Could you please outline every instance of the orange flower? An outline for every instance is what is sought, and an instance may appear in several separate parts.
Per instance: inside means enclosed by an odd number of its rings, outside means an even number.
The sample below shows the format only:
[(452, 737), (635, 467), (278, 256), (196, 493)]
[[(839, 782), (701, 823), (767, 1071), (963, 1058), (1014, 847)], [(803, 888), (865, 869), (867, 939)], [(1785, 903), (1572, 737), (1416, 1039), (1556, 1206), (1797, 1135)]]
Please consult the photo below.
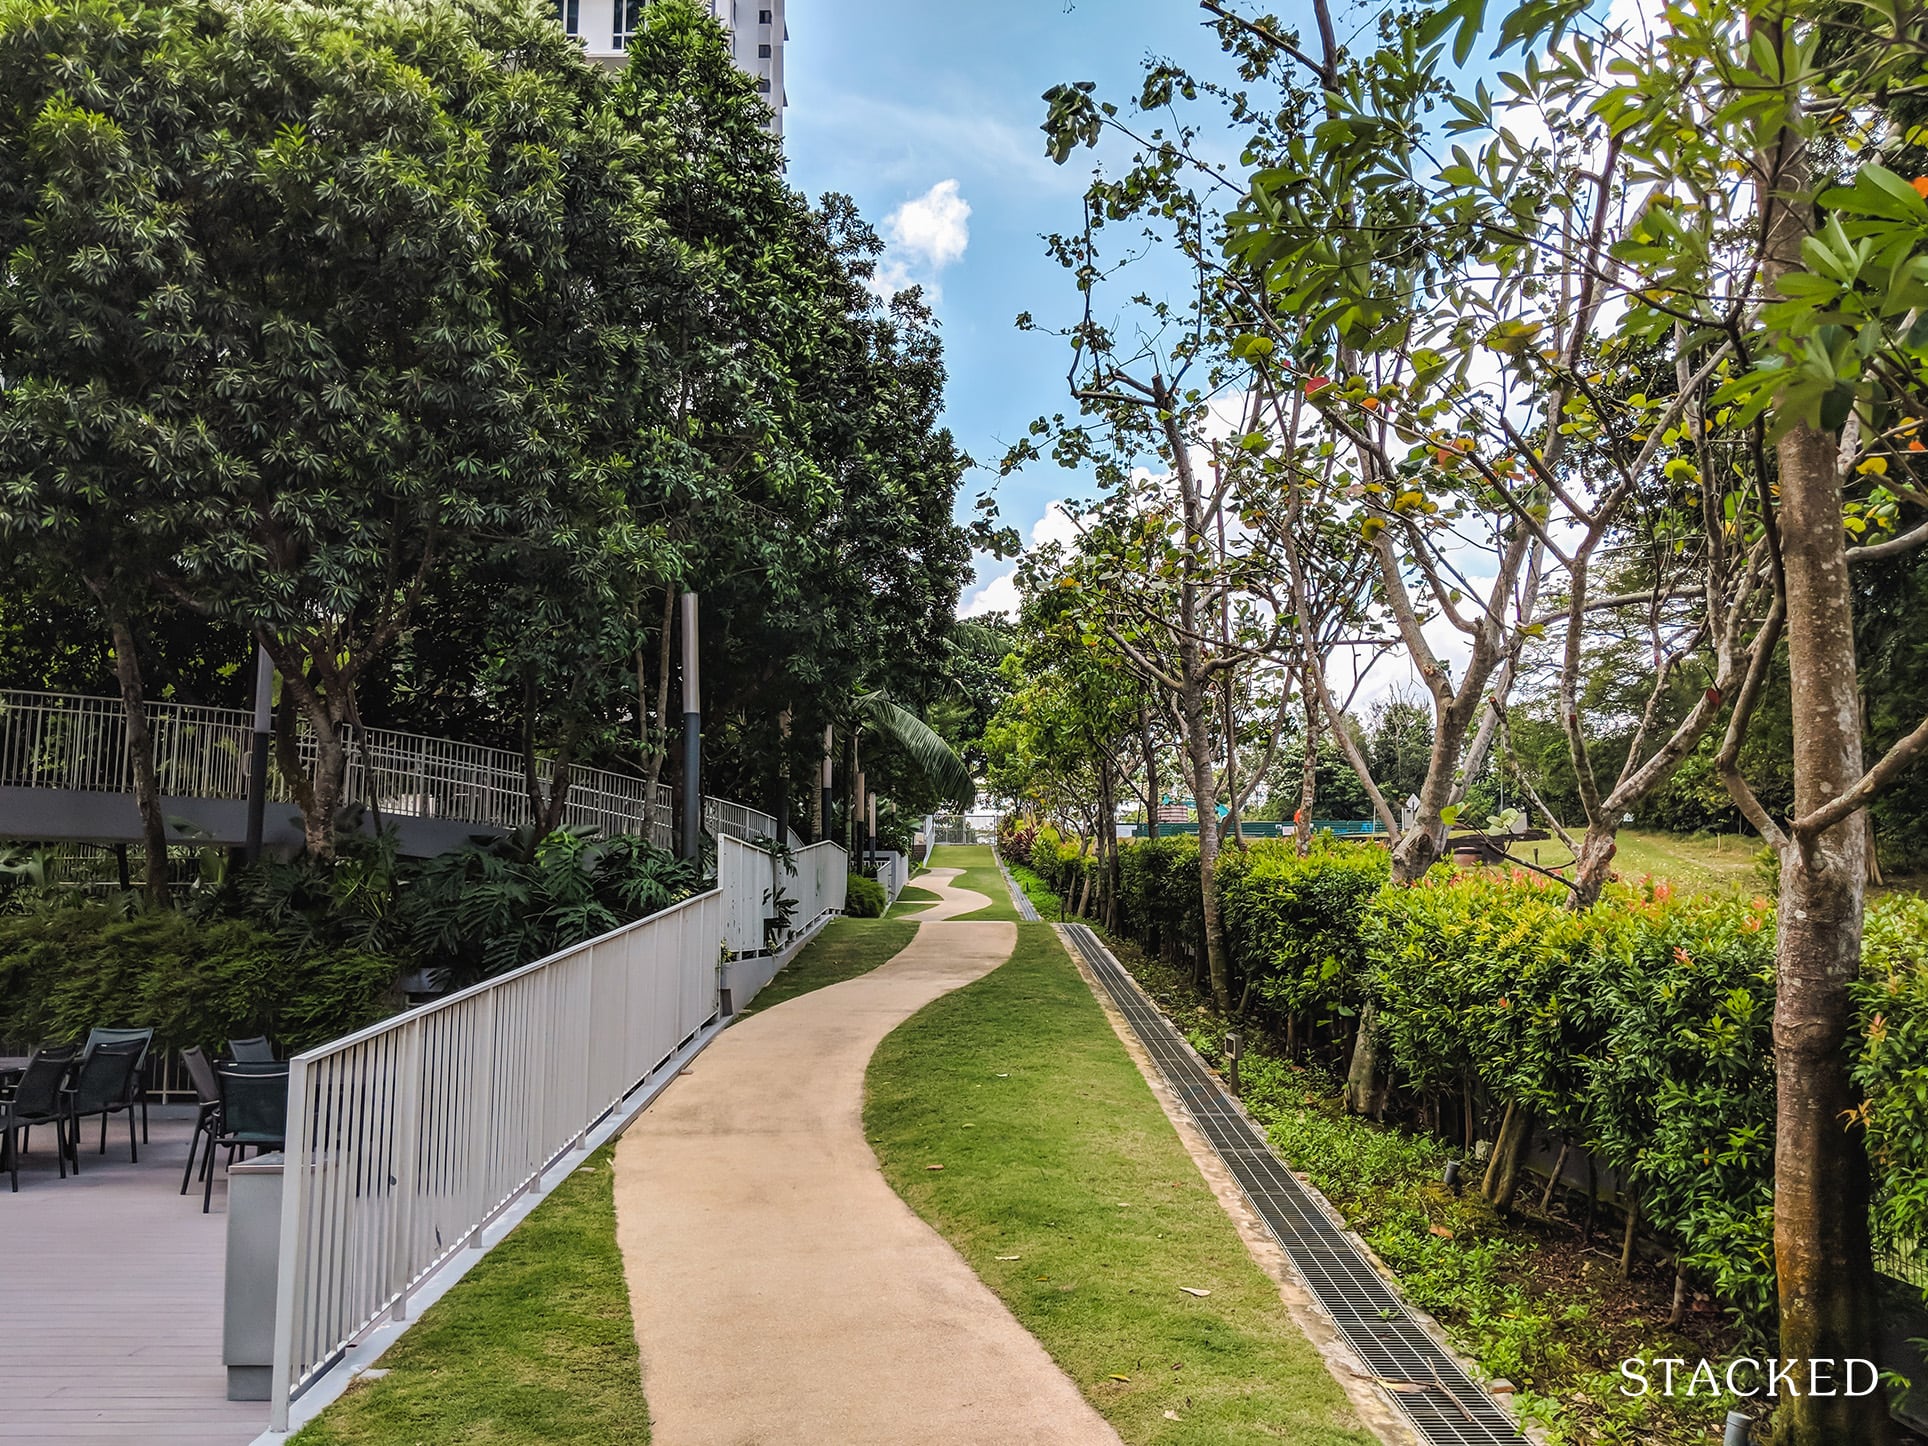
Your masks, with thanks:
[(1919, 176), (1911, 182), (1914, 189), (1925, 198), (1928, 198), (1928, 176)]
[(1907, 450), (1912, 453), (1928, 451), (1928, 444), (1925, 444), (1918, 438), (1908, 441)]
[(1682, 947), (1677, 946), (1673, 951), (1673, 955), (1675, 962), (1683, 966), (1692, 966), (1693, 960), (1689, 953)]

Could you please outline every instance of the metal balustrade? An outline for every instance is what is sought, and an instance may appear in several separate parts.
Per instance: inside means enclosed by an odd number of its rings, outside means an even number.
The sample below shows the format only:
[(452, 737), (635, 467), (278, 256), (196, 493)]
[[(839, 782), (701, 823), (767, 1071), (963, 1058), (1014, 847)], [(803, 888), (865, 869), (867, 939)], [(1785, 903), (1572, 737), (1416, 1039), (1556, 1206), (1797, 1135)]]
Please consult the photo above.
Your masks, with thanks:
[(777, 824), (774, 816), (741, 804), (706, 796), (704, 800), (703, 827), (719, 840), (728, 837), (750, 843), (773, 840), (777, 837)]
[[(825, 841), (793, 852), (787, 862), (771, 853), (728, 836), (718, 838), (718, 883), (725, 900), (725, 942), (730, 953), (739, 957), (779, 950), (792, 938), (807, 931), (825, 914), (844, 909), (848, 877), (847, 857), (840, 845)], [(794, 903), (789, 925), (780, 938), (772, 938), (766, 933), (764, 919), (775, 916), (773, 889)]]
[(584, 1138), (590, 1129), (718, 1016), (719, 948), (728, 903), (719, 889), (480, 985), (294, 1057), (290, 1069), (271, 1405), (273, 1428), (287, 1430), (291, 1398), (380, 1319), (405, 1316), (409, 1293)]
[[(390, 730), (343, 728), (346, 757), (343, 797), (395, 817), (433, 818), (509, 831), (533, 821), (523, 758), (512, 751)], [(125, 708), (119, 699), (0, 689), (0, 787), (133, 793)], [(145, 706), (162, 796), (237, 801), (245, 799), (252, 732), (251, 711), (151, 701)], [(646, 834), (654, 845), (668, 850), (676, 844), (670, 786), (602, 769), (574, 768), (561, 822), (607, 834)], [(773, 816), (728, 800), (704, 799), (704, 825), (712, 834), (750, 841), (777, 835)], [(320, 749), (305, 720), (297, 727), (296, 746), (301, 764), (312, 771)], [(291, 803), (292, 795), (277, 768), (269, 777), (269, 801)], [(553, 761), (539, 760), (536, 774), (544, 789), (554, 785)]]

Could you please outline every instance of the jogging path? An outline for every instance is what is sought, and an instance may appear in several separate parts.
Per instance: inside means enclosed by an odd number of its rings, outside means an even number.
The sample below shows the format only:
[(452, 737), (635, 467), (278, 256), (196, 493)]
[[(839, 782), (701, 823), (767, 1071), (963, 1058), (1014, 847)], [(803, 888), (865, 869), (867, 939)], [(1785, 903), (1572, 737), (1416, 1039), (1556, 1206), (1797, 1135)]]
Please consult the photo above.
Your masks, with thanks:
[[(915, 878), (916, 885), (938, 895), (938, 902), (906, 910), (899, 917), (916, 920), (921, 923), (951, 920), (989, 907), (993, 900), (978, 891), (953, 886), (954, 879), (966, 871), (960, 867), (934, 868)], [(1008, 944), (1005, 949), (1006, 958), (1010, 950)]]
[[(1010, 957), (1016, 926), (999, 922), (924, 922), (908, 947), (874, 972), (787, 1001), (729, 1028), (623, 1136), (614, 1174), (618, 1230), (636, 1326), (654, 1446), (777, 1446), (781, 1443), (1036, 1443), (1040, 1446), (1118, 1446), (1119, 1437), (959, 1255), (889, 1189), (863, 1134), (862, 1107), (866, 1066), (880, 1040), (927, 1003), (986, 974)], [(941, 897), (932, 912), (967, 913), (989, 902), (973, 891), (948, 888), (955, 871), (933, 870), (918, 881)]]

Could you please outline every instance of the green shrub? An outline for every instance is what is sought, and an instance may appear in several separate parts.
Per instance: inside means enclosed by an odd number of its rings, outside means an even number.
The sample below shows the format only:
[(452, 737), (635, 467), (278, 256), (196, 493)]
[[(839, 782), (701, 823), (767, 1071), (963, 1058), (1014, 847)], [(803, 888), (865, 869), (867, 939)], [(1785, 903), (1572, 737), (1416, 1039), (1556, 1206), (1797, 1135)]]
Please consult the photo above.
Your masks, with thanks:
[(864, 875), (852, 873), (848, 878), (845, 915), (855, 918), (876, 918), (882, 915), (888, 903), (886, 892), (879, 882)]
[(1381, 1029), (1400, 1072), (1420, 1090), (1457, 1095), (1467, 1084), (1482, 1083), (1504, 1102), (1527, 1106), (1543, 1118), (1574, 1126), (1582, 1117), (1580, 1069), (1600, 1031), (1587, 990), (1578, 987), (1588, 952), (1593, 919), (1565, 909), (1565, 891), (1524, 874), (1456, 876), (1444, 865), (1412, 888), (1386, 887), (1360, 925)]
[(292, 949), (266, 930), (238, 920), (200, 920), (171, 909), (129, 914), (109, 904), (53, 906), (0, 919), (0, 1034), (18, 1045), (81, 1039), (91, 1027), (155, 1027), (157, 1047), (168, 1051), (196, 1044), (212, 1049), (231, 1037), (268, 1034), (292, 1051), (336, 1037), (393, 1013), (402, 1001), (394, 988), (400, 969), (397, 960), (350, 948)]
[(1234, 967), (1252, 985), (1255, 996), (1280, 1014), (1310, 1016), (1315, 1022), (1355, 1013), (1363, 998), (1364, 951), (1361, 930), (1366, 905), (1388, 879), (1390, 857), (1384, 850), (1323, 842), (1302, 859), (1291, 842), (1257, 841), (1244, 850), (1230, 849), (1221, 855), (1217, 871), (1222, 909)]
[(1917, 1260), (1928, 1251), (1928, 902), (1914, 895), (1891, 895), (1872, 902), (1866, 916), (1862, 976), (1856, 991), (1861, 1036), (1854, 1063), (1854, 1080), (1865, 1096), (1863, 1110), (1870, 1150), (1882, 1182), (1873, 1214), (1877, 1240), (1891, 1252)]
[(1154, 952), (1167, 959), (1192, 951), (1202, 932), (1198, 845), (1195, 837), (1185, 836), (1154, 840), (1138, 840), (1120, 849), (1122, 924), (1124, 930)]

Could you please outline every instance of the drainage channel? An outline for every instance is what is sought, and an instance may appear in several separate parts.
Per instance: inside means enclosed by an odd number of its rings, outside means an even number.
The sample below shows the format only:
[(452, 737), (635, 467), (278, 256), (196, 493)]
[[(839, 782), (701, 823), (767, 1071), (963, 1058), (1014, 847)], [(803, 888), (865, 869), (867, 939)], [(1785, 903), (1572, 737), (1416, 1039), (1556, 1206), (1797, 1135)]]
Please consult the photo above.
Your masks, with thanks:
[(1429, 1446), (1524, 1446), (1526, 1439), (1512, 1419), (1415, 1318), (1325, 1205), (1274, 1156), (1262, 1137), (1197, 1058), (1175, 1027), (1147, 1000), (1134, 981), (1086, 925), (1059, 926), (1087, 962), (1294, 1265), (1309, 1292)]
[(1040, 917), (1034, 906), (1009, 871), (1001, 855), (994, 846), (994, 854), (1012, 900), (1021, 920), (1029, 922), (1039, 921)]

